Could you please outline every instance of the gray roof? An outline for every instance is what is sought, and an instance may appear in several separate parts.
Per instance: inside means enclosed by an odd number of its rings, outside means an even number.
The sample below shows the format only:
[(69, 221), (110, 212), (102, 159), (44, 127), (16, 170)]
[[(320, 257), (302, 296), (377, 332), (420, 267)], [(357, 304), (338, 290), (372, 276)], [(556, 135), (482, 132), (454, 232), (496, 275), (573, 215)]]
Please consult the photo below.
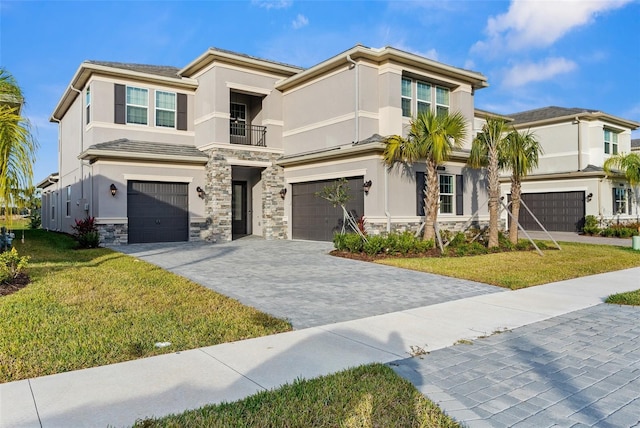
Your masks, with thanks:
[(171, 66), (165, 66), (129, 63), (113, 62), (89, 60), (86, 63), (127, 70), (173, 78), (181, 78), (178, 74), (179, 68)]
[(220, 52), (234, 55), (250, 59), (266, 62), (282, 66), (300, 69), (300, 70), (304, 70), (304, 68), (299, 66), (294, 65), (273, 60), (263, 58), (233, 51), (216, 47), (210, 47), (211, 50)]
[(589, 164), (584, 169), (583, 167), (582, 172), (601, 172), (605, 170), (601, 167), (596, 166)]
[(633, 149), (637, 148), (640, 149), (640, 139), (632, 139), (631, 142), (631, 148)]
[(386, 139), (380, 135), (376, 133), (373, 134), (373, 135), (363, 140), (357, 141), (359, 142), (354, 142), (353, 145), (359, 145), (375, 143), (383, 142)]
[(165, 156), (178, 157), (189, 157), (197, 159), (208, 159), (207, 155), (192, 145), (184, 145), (138, 141), (134, 141), (127, 139), (120, 139), (112, 141), (106, 142), (90, 146), (88, 151), (121, 152), (126, 153), (136, 153)]
[(566, 108), (554, 106), (546, 107), (507, 115), (505, 115), (514, 119), (513, 125), (525, 123), (574, 115), (578, 115), (584, 113), (594, 113), (599, 111), (595, 110), (580, 108)]

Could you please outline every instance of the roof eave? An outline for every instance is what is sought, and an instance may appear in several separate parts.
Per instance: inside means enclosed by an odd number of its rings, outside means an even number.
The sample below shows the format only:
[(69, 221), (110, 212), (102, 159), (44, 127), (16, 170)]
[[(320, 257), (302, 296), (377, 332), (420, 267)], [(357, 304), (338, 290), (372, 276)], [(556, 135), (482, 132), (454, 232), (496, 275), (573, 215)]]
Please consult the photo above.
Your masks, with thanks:
[(246, 56), (234, 54), (230, 52), (226, 52), (210, 48), (179, 71), (178, 74), (182, 76), (191, 76), (215, 61), (218, 60), (238, 65), (248, 66), (251, 68), (262, 70), (282, 75), (288, 76), (300, 73), (301, 68), (279, 64)]
[(109, 150), (104, 150), (88, 149), (79, 155), (77, 159), (84, 160), (88, 160), (92, 162), (98, 159), (107, 158), (142, 160), (149, 160), (157, 162), (172, 162), (198, 164), (205, 165), (208, 161), (208, 157), (183, 156), (134, 152), (129, 152)]
[(597, 112), (584, 112), (533, 121), (525, 122), (514, 124), (514, 128), (527, 128), (571, 121), (578, 119), (578, 120), (583, 119), (591, 121), (594, 120), (602, 120), (632, 130), (638, 129), (640, 127), (640, 123), (614, 116), (599, 111)]

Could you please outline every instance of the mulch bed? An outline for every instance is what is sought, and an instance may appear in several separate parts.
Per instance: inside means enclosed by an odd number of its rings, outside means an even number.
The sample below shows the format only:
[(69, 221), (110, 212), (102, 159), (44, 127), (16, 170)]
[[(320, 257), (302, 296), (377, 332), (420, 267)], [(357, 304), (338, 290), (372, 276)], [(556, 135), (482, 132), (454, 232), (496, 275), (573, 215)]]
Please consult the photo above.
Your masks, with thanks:
[(0, 283), (0, 296), (8, 295), (18, 291), (23, 288), (27, 286), (30, 282), (30, 277), (26, 274), (20, 274), (10, 283)]
[(424, 253), (396, 254), (384, 254), (368, 255), (365, 253), (353, 253), (348, 251), (332, 250), (329, 254), (333, 256), (363, 261), (371, 262), (376, 260), (402, 258), (413, 258), (436, 257), (442, 257), (439, 249), (435, 248)]

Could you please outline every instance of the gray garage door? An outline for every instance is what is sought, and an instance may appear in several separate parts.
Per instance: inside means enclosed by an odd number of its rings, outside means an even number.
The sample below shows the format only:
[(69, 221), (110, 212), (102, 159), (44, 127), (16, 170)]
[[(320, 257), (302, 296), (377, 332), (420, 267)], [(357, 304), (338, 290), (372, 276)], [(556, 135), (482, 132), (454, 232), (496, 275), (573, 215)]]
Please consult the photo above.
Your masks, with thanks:
[[(550, 231), (560, 231), (575, 232), (581, 230), (584, 224), (585, 210), (585, 194), (582, 190), (573, 192), (526, 193), (521, 196), (523, 200), (546, 229)], [(533, 218), (524, 207), (521, 206), (519, 220), (526, 230), (541, 230)]]
[[(292, 235), (294, 239), (299, 239), (323, 241), (332, 241), (334, 233), (342, 230), (343, 213), (340, 207), (334, 207), (326, 200), (315, 196), (315, 192), (320, 192), (325, 187), (335, 182), (337, 180), (325, 180), (303, 183), (292, 184)], [(364, 206), (363, 177), (352, 177), (347, 179), (351, 199), (346, 205), (347, 210), (355, 212), (356, 218), (364, 214)]]
[(180, 183), (150, 182), (142, 181), (128, 181), (127, 192), (128, 243), (166, 242), (187, 241), (189, 232), (188, 201), (188, 183)]

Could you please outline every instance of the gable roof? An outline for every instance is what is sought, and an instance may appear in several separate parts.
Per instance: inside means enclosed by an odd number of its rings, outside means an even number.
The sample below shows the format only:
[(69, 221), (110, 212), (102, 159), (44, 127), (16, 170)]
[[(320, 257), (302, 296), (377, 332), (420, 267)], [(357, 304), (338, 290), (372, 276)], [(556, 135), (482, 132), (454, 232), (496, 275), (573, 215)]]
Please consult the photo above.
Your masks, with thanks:
[(391, 62), (426, 70), (470, 84), (475, 89), (488, 87), (487, 78), (480, 73), (459, 68), (435, 61), (422, 56), (400, 50), (389, 46), (377, 49), (368, 47), (358, 44), (350, 49), (332, 57), (312, 67), (294, 75), (278, 83), (275, 88), (283, 91), (301, 84), (317, 77), (339, 66), (345, 65), (356, 59), (361, 58), (378, 63)]
[(474, 117), (483, 119), (494, 118), (498, 119), (502, 119), (508, 122), (513, 122), (513, 118), (509, 116), (507, 116), (481, 109), (475, 108), (474, 111)]
[(171, 66), (140, 64), (130, 63), (114, 62), (104, 61), (86, 60), (85, 64), (93, 64), (113, 68), (117, 68), (142, 73), (174, 78), (179, 78), (179, 68)]
[(513, 125), (521, 128), (525, 125), (530, 126), (578, 120), (601, 120), (633, 130), (640, 127), (640, 123), (615, 116), (597, 110), (581, 108), (567, 108), (555, 106), (549, 106), (532, 110), (506, 115), (514, 119)]
[(208, 160), (208, 156), (192, 145), (183, 145), (162, 143), (131, 140), (124, 138), (90, 146), (89, 148), (79, 155), (79, 159), (88, 160), (92, 161), (102, 157), (115, 158), (142, 159), (160, 161), (173, 161), (191, 163), (205, 164)]

